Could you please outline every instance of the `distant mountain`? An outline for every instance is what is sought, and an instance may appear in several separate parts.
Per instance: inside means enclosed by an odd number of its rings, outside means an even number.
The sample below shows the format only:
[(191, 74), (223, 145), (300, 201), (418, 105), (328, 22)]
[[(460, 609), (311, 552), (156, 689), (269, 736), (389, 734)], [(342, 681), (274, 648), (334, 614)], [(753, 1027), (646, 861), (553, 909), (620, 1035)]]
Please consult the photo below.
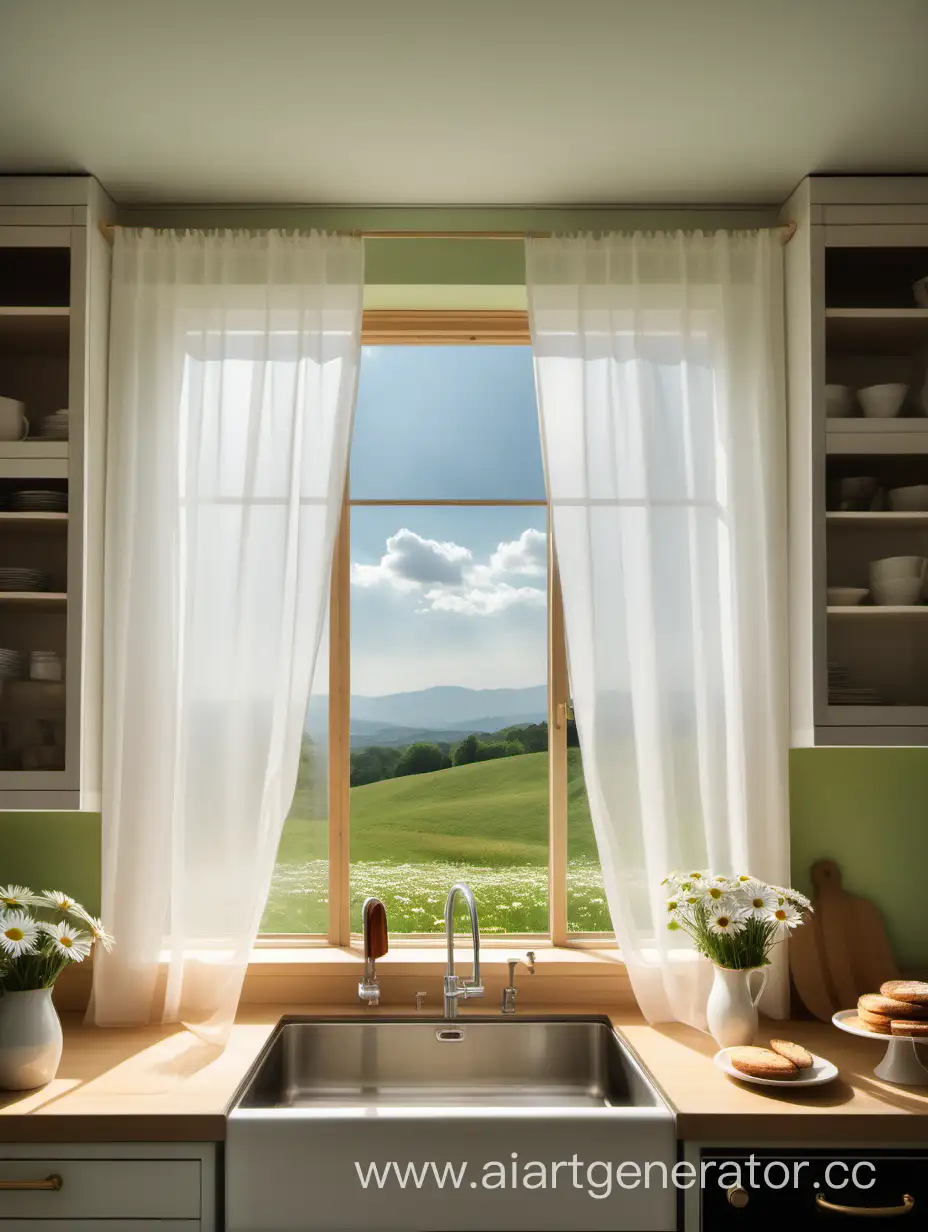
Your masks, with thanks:
[[(433, 739), (446, 738), (453, 740), (474, 731), (491, 732), (510, 725), (544, 721), (547, 714), (547, 685), (540, 685), (522, 689), (492, 689), (476, 690), (453, 686), (437, 686), (424, 690), (373, 697), (354, 694), (351, 699), (351, 729), (353, 735), (364, 736), (367, 743), (377, 743), (372, 737), (375, 732), (403, 728), (430, 733)], [(305, 725), (308, 731), (324, 731), (327, 720), (328, 698), (313, 697)], [(388, 743), (399, 743), (402, 735), (398, 732)], [(438, 737), (440, 732), (448, 733), (446, 737)]]

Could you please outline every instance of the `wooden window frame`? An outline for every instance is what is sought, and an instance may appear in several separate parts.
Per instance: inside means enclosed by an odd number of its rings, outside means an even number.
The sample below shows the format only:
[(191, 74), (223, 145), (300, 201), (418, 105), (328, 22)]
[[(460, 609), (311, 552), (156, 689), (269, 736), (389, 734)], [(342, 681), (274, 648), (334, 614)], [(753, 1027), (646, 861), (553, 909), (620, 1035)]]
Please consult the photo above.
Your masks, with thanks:
[[(351, 500), (350, 479), (346, 478), (340, 523), (334, 550), (330, 584), (329, 656), (328, 855), (329, 926), (327, 934), (262, 934), (262, 945), (287, 945), (349, 947), (353, 939), (350, 923), (350, 515), (351, 506), (435, 507), (446, 506), (547, 508), (546, 500)], [(548, 863), (548, 931), (539, 933), (488, 936), (484, 945), (509, 947), (521, 941), (547, 944), (554, 947), (607, 948), (616, 944), (612, 933), (568, 933), (567, 872), (567, 718), (569, 711), (568, 673), (561, 592), (549, 522), (548, 529), (547, 630), (549, 792)], [(362, 345), (531, 345), (527, 313), (515, 311), (412, 311), (368, 310), (363, 313)], [(402, 934), (390, 939), (397, 945), (419, 948), (444, 946), (444, 936), (437, 934)]]

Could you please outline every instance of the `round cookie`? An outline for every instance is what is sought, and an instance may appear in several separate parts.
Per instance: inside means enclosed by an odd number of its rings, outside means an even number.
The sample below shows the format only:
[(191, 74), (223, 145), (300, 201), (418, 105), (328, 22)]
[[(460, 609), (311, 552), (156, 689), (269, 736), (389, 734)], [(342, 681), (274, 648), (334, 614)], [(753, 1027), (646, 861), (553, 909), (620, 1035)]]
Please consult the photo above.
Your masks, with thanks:
[(890, 1028), (892, 1019), (887, 1016), (874, 1014), (858, 1005), (858, 1018), (864, 1026), (873, 1031), (885, 1034), (890, 1034)]
[(901, 980), (890, 980), (881, 985), (880, 993), (884, 996), (900, 1001), (918, 1005), (928, 1008), (928, 982)]
[(928, 1039), (928, 1021), (920, 1021), (911, 1019), (891, 1020), (891, 1033), (895, 1035)]
[(858, 1007), (864, 1009), (873, 1014), (891, 1018), (906, 1018), (910, 1017), (919, 1018), (928, 1015), (928, 1006), (923, 1006), (917, 1003), (900, 1000), (881, 994), (865, 994), (859, 998)]
[(789, 1060), (800, 1070), (812, 1067), (814, 1063), (812, 1055), (803, 1047), (790, 1041), (774, 1039), (770, 1041), (770, 1046), (773, 1051)]
[(750, 1076), (775, 1079), (787, 1079), (797, 1076), (800, 1071), (792, 1061), (774, 1051), (757, 1047), (748, 1046), (730, 1049), (728, 1056), (732, 1067)]

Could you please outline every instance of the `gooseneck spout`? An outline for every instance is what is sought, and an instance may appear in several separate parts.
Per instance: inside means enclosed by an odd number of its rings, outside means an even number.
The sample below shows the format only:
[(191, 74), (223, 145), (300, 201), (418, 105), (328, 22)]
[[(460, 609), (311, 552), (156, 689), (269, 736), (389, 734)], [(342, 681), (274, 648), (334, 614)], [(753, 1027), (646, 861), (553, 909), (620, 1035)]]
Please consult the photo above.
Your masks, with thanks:
[[(447, 946), (447, 965), (444, 983), (444, 1015), (446, 1019), (458, 1018), (458, 1000), (463, 997), (483, 997), (484, 991), (480, 978), (479, 929), (477, 908), (472, 889), (465, 883), (459, 882), (450, 887), (445, 906), (445, 919)], [(454, 916), (455, 900), (459, 893), (464, 900), (470, 916), (473, 951), (473, 971), (471, 980), (464, 980), (454, 972)]]

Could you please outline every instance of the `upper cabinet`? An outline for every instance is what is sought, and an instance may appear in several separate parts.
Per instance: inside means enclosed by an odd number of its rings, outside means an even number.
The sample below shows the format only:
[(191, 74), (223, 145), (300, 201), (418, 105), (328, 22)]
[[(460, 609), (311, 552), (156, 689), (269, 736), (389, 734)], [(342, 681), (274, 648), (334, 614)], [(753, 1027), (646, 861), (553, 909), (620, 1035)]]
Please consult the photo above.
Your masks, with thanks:
[(928, 177), (812, 178), (804, 182), (784, 208), (783, 218), (799, 224), (785, 256), (789, 419), (791, 686), (794, 745), (928, 745), (928, 257)]
[(100, 808), (102, 648), (102, 541), (110, 249), (97, 224), (112, 220), (112, 205), (91, 177), (0, 178), (0, 809)]

